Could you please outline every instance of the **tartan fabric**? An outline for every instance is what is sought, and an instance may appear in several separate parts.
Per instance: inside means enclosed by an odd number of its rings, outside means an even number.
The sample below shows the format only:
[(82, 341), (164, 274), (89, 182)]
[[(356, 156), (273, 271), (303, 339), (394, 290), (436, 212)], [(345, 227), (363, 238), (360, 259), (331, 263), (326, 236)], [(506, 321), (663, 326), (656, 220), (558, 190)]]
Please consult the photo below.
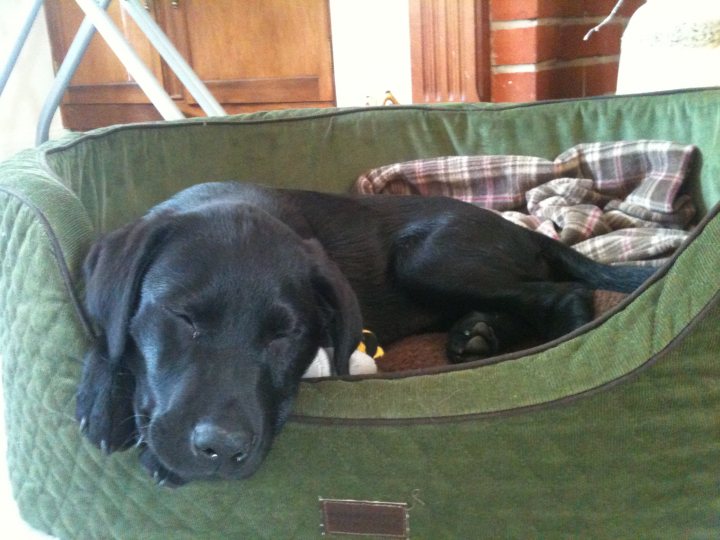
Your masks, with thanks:
[(499, 212), (509, 220), (557, 239), (598, 261), (609, 263), (624, 263), (636, 261), (652, 261), (656, 265), (683, 242), (695, 213), (690, 197), (681, 191), (685, 180), (691, 173), (697, 151), (696, 147), (667, 141), (639, 140), (579, 144), (563, 152), (552, 161), (538, 157), (485, 155), (440, 157), (393, 164), (373, 169), (360, 176), (354, 186), (355, 192), (369, 194), (405, 194), (449, 196)]

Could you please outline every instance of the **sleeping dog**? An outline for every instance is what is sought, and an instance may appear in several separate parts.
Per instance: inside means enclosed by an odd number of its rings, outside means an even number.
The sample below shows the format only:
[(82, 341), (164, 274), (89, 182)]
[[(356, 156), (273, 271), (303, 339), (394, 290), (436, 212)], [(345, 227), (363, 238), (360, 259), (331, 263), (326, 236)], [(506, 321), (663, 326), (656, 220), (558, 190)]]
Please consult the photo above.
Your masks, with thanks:
[(177, 485), (195, 479), (246, 478), (257, 470), (290, 412), (302, 376), (320, 347), (332, 347), (336, 375), (348, 374), (348, 360), (359, 341), (363, 327), (373, 330), (383, 345), (417, 332), (449, 331), (447, 354), (452, 362), (478, 361), (502, 352), (529, 335), (549, 341), (591, 321), (593, 288), (629, 292), (650, 276), (649, 268), (604, 266), (547, 237), (522, 228), (489, 211), (450, 198), (402, 196), (344, 196), (305, 191), (272, 189), (244, 183), (229, 182), (195, 185), (150, 210), (144, 217), (105, 236), (92, 246), (85, 263), (86, 309), (98, 335), (86, 356), (77, 398), (77, 418), (85, 435), (107, 453), (138, 445), (142, 463), (159, 482)]

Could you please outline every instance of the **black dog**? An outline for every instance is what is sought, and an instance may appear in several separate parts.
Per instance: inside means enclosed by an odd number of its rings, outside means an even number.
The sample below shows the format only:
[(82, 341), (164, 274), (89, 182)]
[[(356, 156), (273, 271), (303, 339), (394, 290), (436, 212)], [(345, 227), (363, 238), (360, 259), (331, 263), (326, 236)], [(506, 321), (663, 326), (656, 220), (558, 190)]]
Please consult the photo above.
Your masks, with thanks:
[(491, 212), (452, 199), (390, 196), (358, 197), (266, 188), (231, 182), (196, 185), (151, 210), (146, 216), (106, 236), (93, 246), (85, 262), (86, 308), (100, 335), (86, 357), (77, 399), (77, 417), (90, 440), (108, 453), (136, 444), (142, 447), (141, 460), (158, 481), (176, 484), (203, 478), (244, 478), (256, 471), (289, 413), (302, 376), (320, 346), (333, 346), (336, 373), (348, 374), (348, 358), (358, 343), (363, 326), (374, 331), (383, 345), (421, 331), (449, 329), (448, 356), (456, 362), (493, 356), (530, 332), (543, 339), (554, 339), (590, 321), (592, 313), (591, 288), (631, 291), (649, 276), (650, 269), (603, 266), (544, 236), (518, 227)]

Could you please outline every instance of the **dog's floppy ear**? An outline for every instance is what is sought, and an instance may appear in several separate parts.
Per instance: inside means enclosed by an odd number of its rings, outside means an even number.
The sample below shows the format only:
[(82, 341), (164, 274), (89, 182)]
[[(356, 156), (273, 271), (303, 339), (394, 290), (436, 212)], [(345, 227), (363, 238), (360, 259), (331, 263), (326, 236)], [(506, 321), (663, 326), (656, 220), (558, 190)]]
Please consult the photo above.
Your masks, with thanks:
[(333, 361), (336, 372), (340, 375), (349, 375), (349, 358), (360, 342), (362, 335), (362, 316), (357, 298), (347, 279), (336, 265), (328, 258), (320, 244), (314, 240), (306, 240), (306, 244), (311, 252), (314, 263), (312, 281), (318, 301), (321, 308), (326, 330), (331, 340), (334, 351)]
[(92, 321), (97, 327), (106, 343), (107, 353), (110, 359), (120, 359), (125, 349), (129, 322), (138, 300), (140, 285), (147, 269), (154, 258), (158, 247), (167, 234), (167, 220), (162, 216), (155, 216), (137, 221), (109, 234), (94, 244), (86, 258), (83, 270), (85, 279), (85, 306)]
[(134, 346), (128, 343), (128, 325), (137, 304), (142, 279), (166, 233), (165, 220), (160, 217), (140, 220), (105, 236), (92, 246), (84, 265), (85, 287), (85, 307), (97, 333), (94, 343), (84, 358), (82, 377), (77, 393), (76, 414), (82, 430), (92, 442), (107, 452), (124, 448), (134, 442), (136, 430), (132, 400), (136, 381), (128, 367), (128, 357), (136, 352)]

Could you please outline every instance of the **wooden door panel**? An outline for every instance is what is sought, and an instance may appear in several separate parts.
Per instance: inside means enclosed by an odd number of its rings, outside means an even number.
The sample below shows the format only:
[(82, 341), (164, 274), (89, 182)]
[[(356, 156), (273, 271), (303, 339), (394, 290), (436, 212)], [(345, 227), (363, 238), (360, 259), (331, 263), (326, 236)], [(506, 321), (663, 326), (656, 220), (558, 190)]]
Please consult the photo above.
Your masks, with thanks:
[[(183, 51), (192, 67), (220, 102), (229, 104), (246, 103), (276, 103), (335, 102), (331, 50), (328, 0), (180, 0), (177, 9), (168, 4), (161, 4), (166, 27), (174, 43)], [(185, 35), (178, 35), (178, 29), (187, 28)], [(194, 103), (190, 95), (186, 95), (187, 102)], [(178, 23), (177, 18), (184, 18), (184, 24)]]
[[(100, 35), (96, 32), (71, 82), (65, 97), (64, 103), (149, 103), (148, 99), (135, 83), (123, 65)], [(62, 62), (84, 16), (74, 0), (47, 0), (45, 4), (53, 58), (56, 68)], [(131, 18), (121, 9), (119, 2), (113, 1), (108, 7), (108, 13), (144, 62), (158, 78), (162, 74), (159, 56)]]

